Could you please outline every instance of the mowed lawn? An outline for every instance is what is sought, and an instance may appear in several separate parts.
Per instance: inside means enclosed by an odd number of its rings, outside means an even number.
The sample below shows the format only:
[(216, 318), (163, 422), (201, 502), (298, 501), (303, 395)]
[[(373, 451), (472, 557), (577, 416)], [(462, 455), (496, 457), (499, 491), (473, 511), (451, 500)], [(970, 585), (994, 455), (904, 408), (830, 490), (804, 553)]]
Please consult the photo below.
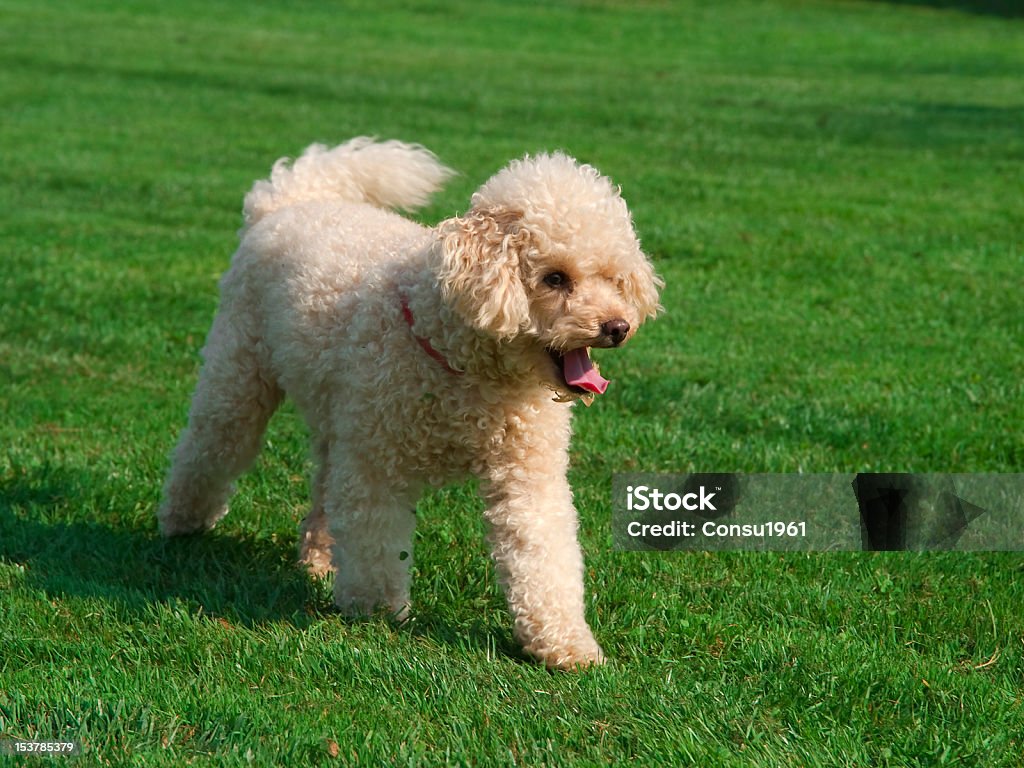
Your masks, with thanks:
[[(1012, 4), (790, 0), (717, 2), (293, 2), (90, 0), (0, 1), (0, 739), (77, 739), (84, 747), (75, 765), (496, 765), (1017, 766), (1024, 751), (1024, 556), (1014, 553), (869, 554), (623, 553), (611, 549), (610, 487), (613, 472), (1024, 472), (1024, 194), (1024, 19)], [(666, 281), (663, 315), (624, 349), (599, 357), (612, 388), (591, 409), (578, 408), (572, 462), (587, 567), (588, 616), (612, 663), (581, 674), (551, 674), (520, 656), (484, 544), (480, 506), (471, 485), (434, 493), (419, 505), (413, 621), (398, 629), (382, 618), (350, 623), (331, 611), (329, 586), (310, 580), (294, 565), (297, 523), (308, 505), (305, 429), (289, 408), (276, 417), (259, 464), (242, 480), (230, 516), (209, 536), (164, 543), (153, 520), (168, 455), (185, 420), (220, 276), (235, 246), (242, 196), (278, 157), (362, 133), (423, 143), (461, 173), (420, 217), (431, 222), (464, 210), (474, 189), (513, 156), (562, 147), (621, 183), (645, 247)]]

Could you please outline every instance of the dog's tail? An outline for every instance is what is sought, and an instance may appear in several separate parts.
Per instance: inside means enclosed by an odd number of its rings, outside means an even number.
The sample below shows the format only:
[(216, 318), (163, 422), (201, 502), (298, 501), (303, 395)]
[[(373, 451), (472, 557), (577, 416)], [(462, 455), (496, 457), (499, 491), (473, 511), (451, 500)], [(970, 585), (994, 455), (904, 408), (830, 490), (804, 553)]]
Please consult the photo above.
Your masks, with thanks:
[(439, 162), (435, 155), (425, 148), (396, 141), (376, 142), (372, 138), (358, 137), (333, 148), (318, 144), (311, 145), (290, 166), (288, 158), (282, 158), (274, 164), (270, 179), (258, 181), (247, 195), (244, 202), (245, 230), (267, 215), (286, 206), (318, 200), (338, 200), (356, 203), (365, 203), (378, 207), (411, 210), (425, 205), (431, 196), (454, 172)]

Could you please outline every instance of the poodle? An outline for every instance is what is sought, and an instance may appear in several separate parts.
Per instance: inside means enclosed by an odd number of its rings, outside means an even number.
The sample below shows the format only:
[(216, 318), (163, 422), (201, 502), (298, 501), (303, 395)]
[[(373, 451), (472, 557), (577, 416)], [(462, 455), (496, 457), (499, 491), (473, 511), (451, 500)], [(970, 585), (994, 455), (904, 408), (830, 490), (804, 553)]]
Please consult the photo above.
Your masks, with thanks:
[(301, 528), (300, 557), (316, 574), (334, 570), (334, 601), (343, 612), (357, 616), (385, 606), (400, 620), (408, 615), (416, 501), (424, 489), (472, 476), (478, 478), (495, 566), (524, 651), (553, 669), (600, 664), (605, 658), (585, 619), (583, 560), (577, 538), (577, 515), (567, 477), (572, 405), (603, 393), (608, 384), (590, 358), (590, 348), (621, 347), (659, 308), (660, 279), (641, 250), (626, 203), (607, 177), (561, 153), (526, 156), (498, 172), (473, 195), (469, 211), (429, 229), (394, 212), (420, 207), (452, 173), (422, 146), (357, 138), (334, 148), (312, 145), (292, 164), (278, 160), (269, 179), (257, 182), (245, 199), (239, 249), (220, 284), (220, 305), (203, 351), (204, 360), (186, 428), (175, 450), (158, 517), (162, 534), (172, 536), (210, 529), (225, 513), (233, 482), (256, 458), (267, 422), (287, 394), (311, 428), (315, 470), (312, 509)]

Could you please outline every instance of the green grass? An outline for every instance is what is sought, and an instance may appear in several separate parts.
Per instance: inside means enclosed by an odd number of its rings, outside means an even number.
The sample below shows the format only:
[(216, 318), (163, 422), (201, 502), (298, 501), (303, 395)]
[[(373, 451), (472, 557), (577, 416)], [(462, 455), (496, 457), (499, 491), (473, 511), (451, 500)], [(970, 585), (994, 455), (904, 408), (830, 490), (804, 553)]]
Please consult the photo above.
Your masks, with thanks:
[[(910, 3), (793, 0), (720, 2), (290, 3), (0, 0), (0, 563), (0, 738), (77, 738), (86, 746), (78, 765), (578, 764), (819, 766), (1018, 765), (1024, 746), (1024, 558), (1017, 554), (631, 554), (611, 551), (609, 498), (612, 471), (1024, 471), (1024, 257), (1020, 170), (1024, 154), (1024, 22), (1009, 3), (977, 4), (992, 14)], [(580, 675), (548, 673), (519, 656), (483, 542), (479, 506), (469, 486), (434, 494), (420, 506), (413, 622), (400, 630), (381, 620), (346, 622), (331, 611), (329, 592), (294, 567), (295, 527), (307, 504), (305, 430), (290, 410), (276, 418), (259, 466), (243, 479), (231, 516), (209, 537), (164, 543), (152, 518), (169, 452), (185, 418), (202, 340), (216, 306), (216, 282), (234, 247), (242, 195), (278, 156), (359, 133), (421, 142), (463, 172), (421, 217), (431, 221), (464, 209), (471, 191), (512, 156), (563, 147), (621, 182), (644, 243), (666, 280), (665, 315), (601, 364), (614, 389), (577, 416), (573, 474), (587, 555), (589, 618), (614, 663)]]

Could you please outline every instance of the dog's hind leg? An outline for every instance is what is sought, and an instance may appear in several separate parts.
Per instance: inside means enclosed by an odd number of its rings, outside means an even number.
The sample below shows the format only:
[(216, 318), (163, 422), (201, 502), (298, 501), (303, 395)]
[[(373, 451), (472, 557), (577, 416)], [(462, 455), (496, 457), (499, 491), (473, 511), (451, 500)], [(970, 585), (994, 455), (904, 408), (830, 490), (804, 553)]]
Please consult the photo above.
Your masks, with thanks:
[(310, 572), (317, 576), (322, 576), (334, 570), (331, 560), (334, 542), (329, 532), (324, 506), (327, 477), (327, 453), (328, 439), (319, 436), (314, 442), (316, 467), (312, 490), (312, 508), (300, 526), (300, 541), (299, 560), (309, 568)]
[(335, 568), (334, 595), (335, 603), (342, 612), (351, 616), (366, 615), (381, 607), (387, 608), (397, 620), (405, 620), (409, 610), (415, 524), (415, 505), (420, 489), (408, 487), (400, 480), (370, 469), (365, 458), (354, 457), (350, 448), (331, 445), (323, 502), (330, 536), (333, 540), (333, 564)]
[(171, 536), (209, 529), (225, 514), (235, 479), (252, 463), (259, 451), (266, 425), (283, 398), (283, 392), (268, 375), (265, 350), (257, 337), (247, 332), (245, 318), (223, 310), (216, 318), (203, 353), (205, 360), (193, 400), (188, 423), (174, 453), (171, 469), (164, 487), (164, 500), (157, 514), (162, 534)]

